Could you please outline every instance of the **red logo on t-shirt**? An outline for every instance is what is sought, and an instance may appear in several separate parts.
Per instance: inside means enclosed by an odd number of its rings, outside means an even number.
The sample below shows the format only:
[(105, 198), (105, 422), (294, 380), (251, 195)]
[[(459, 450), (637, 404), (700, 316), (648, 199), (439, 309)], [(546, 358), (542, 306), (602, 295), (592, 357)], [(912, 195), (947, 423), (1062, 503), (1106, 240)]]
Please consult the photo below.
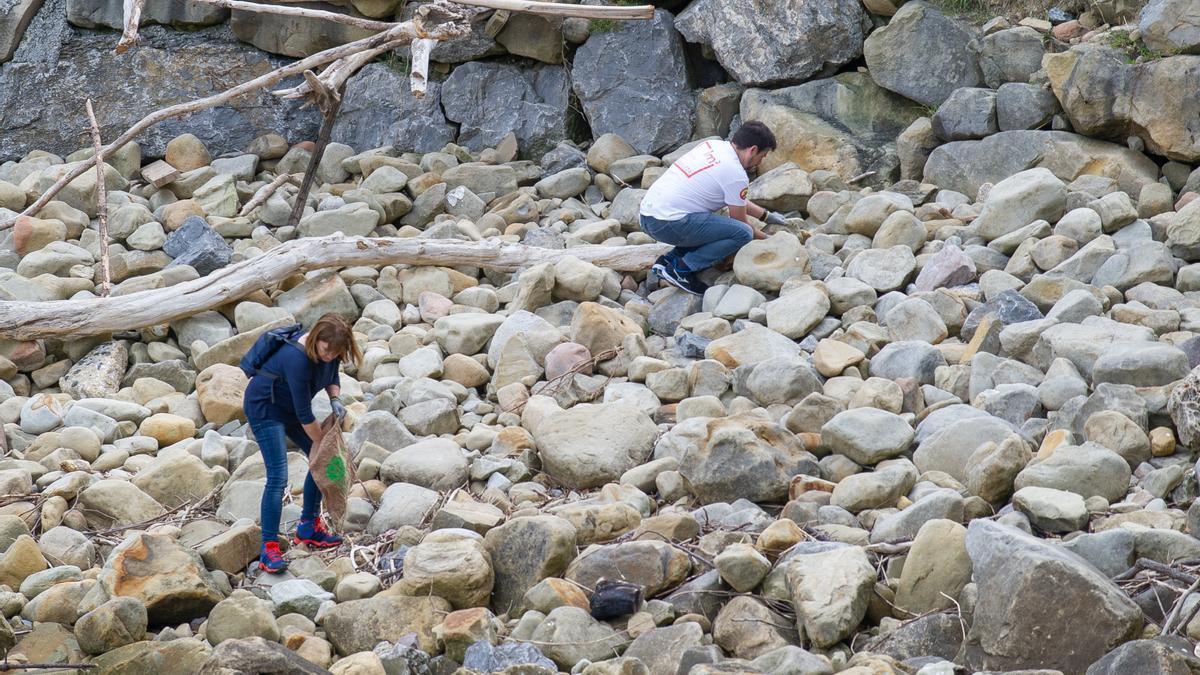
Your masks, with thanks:
[(740, 196), (741, 200), (746, 200), (746, 199), (748, 195), (748, 186), (741, 191)]
[(679, 159), (675, 164), (686, 177), (690, 179), (699, 173), (715, 166), (720, 163), (716, 156), (715, 149), (710, 142), (706, 142), (702, 147), (704, 152), (692, 152)]

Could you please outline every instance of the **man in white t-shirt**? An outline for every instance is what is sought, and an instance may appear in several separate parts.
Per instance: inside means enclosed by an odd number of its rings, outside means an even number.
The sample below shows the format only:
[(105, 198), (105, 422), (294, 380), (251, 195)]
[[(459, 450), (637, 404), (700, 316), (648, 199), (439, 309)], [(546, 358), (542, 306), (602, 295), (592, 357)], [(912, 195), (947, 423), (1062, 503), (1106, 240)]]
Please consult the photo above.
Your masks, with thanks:
[[(695, 275), (731, 256), (752, 239), (766, 237), (748, 224), (748, 216), (763, 219), (770, 224), (786, 224), (786, 219), (746, 200), (749, 183), (747, 170), (757, 168), (767, 153), (777, 148), (776, 140), (770, 129), (762, 122), (750, 121), (741, 126), (730, 141), (705, 141), (678, 159), (651, 187), (641, 203), (640, 222), (643, 231), (658, 241), (674, 245), (674, 250), (656, 260), (652, 271), (665, 281), (688, 292), (702, 295), (707, 286)], [(730, 216), (726, 217), (713, 213), (727, 206)]]

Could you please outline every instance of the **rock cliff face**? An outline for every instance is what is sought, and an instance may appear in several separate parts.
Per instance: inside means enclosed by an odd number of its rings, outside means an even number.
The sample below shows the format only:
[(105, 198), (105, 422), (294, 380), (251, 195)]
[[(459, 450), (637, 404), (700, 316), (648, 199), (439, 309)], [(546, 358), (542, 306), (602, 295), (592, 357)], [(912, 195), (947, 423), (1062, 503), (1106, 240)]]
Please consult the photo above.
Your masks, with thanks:
[[(89, 144), (83, 100), (92, 98), (104, 140), (113, 139), (144, 116), (162, 107), (212, 95), (280, 66), (284, 61), (236, 40), (226, 25), (187, 32), (156, 26), (144, 27), (138, 48), (117, 56), (113, 51), (117, 35), (110, 31), (81, 29), (40, 16), (36, 34), (29, 35), (11, 62), (0, 67), (0, 161), (14, 160), (37, 148), (64, 156)], [(198, 112), (183, 118), (164, 121), (137, 138), (147, 155), (162, 156), (167, 140), (186, 131), (197, 135), (217, 153), (244, 150), (252, 139), (269, 131), (299, 140), (314, 137), (318, 122), (315, 112), (261, 91), (234, 104)], [(42, 14), (63, 10), (61, 1), (45, 4)], [(39, 35), (51, 39), (58, 35), (56, 50), (38, 42)]]

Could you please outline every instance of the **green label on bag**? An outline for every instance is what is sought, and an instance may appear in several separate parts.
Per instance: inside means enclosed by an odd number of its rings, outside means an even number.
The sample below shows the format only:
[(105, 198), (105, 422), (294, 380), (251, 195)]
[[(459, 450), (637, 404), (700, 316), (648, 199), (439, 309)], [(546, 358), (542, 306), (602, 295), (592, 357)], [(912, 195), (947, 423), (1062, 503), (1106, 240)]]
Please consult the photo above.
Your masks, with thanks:
[(346, 467), (340, 455), (335, 455), (328, 463), (326, 469), (326, 478), (333, 482), (342, 482), (346, 477)]

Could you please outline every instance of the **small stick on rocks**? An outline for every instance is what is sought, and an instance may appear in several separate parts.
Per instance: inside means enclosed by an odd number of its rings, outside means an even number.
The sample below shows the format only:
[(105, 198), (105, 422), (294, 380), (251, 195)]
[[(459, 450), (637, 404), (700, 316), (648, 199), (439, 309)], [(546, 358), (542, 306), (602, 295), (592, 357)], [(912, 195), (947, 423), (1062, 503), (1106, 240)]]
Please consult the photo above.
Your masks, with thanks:
[(239, 217), (246, 217), (273, 195), (284, 183), (291, 182), (298, 185), (297, 181), (293, 175), (288, 173), (282, 173), (270, 183), (260, 188), (239, 212)]
[[(100, 257), (102, 276), (101, 291), (101, 297), (109, 297), (111, 290), (111, 275), (108, 251), (107, 210), (107, 195), (104, 170), (105, 164), (99, 161), (95, 163), (97, 176), (96, 180), (97, 212), (99, 227), (99, 235)], [(85, 106), (90, 125), (94, 151), (96, 158), (102, 154), (102, 146), (98, 124), (93, 108), (91, 99), (86, 99)]]

